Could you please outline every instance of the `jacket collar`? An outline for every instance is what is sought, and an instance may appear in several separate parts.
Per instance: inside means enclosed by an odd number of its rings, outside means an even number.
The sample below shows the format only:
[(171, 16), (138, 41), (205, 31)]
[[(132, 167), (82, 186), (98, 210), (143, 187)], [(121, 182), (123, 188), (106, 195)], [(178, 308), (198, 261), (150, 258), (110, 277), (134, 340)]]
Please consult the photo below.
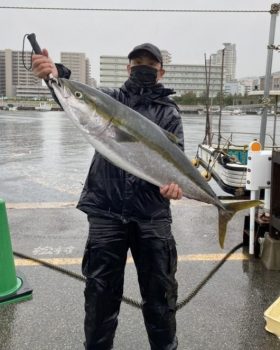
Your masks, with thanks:
[(155, 100), (161, 98), (166, 97), (172, 94), (175, 94), (175, 91), (172, 89), (165, 88), (161, 83), (157, 83), (156, 85), (152, 87), (146, 88), (141, 87), (134, 82), (130, 79), (128, 79), (123, 85), (121, 88), (122, 91), (131, 96), (135, 95), (148, 97), (151, 100)]

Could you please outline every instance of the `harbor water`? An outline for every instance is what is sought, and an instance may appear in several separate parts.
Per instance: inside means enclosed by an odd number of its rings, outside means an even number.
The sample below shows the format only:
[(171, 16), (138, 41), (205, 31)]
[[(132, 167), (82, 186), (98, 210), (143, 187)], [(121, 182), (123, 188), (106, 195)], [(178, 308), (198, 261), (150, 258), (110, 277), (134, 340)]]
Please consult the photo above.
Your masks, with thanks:
[[(74, 201), (78, 199), (89, 167), (94, 150), (63, 112), (15, 111), (0, 111), (0, 197), (9, 202), (39, 202), (62, 201)], [(235, 135), (234, 140), (239, 144), (249, 143), (254, 137), (258, 137), (260, 127), (261, 117), (257, 115), (241, 115), (239, 116), (225, 116), (222, 120), (222, 133), (229, 132), (242, 132), (251, 133), (256, 135)], [(195, 156), (198, 144), (203, 140), (205, 132), (205, 116), (194, 114), (182, 114), (185, 138), (185, 153), (191, 159)], [(269, 116), (267, 122), (267, 133), (272, 136), (273, 132), (274, 116)], [(217, 131), (218, 125), (218, 116), (213, 116), (213, 131)], [(276, 143), (280, 145), (280, 134), (279, 129), (276, 134)], [(216, 192), (220, 191), (216, 185), (212, 183)]]

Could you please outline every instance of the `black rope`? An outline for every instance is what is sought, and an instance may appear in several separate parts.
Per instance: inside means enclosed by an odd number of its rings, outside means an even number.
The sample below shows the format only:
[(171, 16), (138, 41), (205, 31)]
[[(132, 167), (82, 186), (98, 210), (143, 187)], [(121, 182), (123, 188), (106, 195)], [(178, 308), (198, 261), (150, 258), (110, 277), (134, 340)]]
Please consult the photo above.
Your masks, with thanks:
[[(240, 243), (228, 252), (219, 262), (207, 275), (191, 292), (188, 296), (176, 304), (176, 311), (177, 311), (184, 307), (188, 303), (192, 300), (192, 299), (209, 280), (218, 270), (232, 254), (243, 246), (243, 243)], [(60, 267), (39, 259), (14, 251), (13, 254), (18, 257), (21, 258), (33, 261), (39, 264), (59, 272), (78, 280), (85, 282), (87, 278), (70, 270)], [(142, 303), (129, 297), (123, 296), (122, 301), (131, 306), (140, 309), (142, 308)]]
[(194, 297), (200, 290), (210, 279), (220, 268), (225, 262), (234, 252), (242, 247), (243, 247), (243, 242), (242, 242), (229, 251), (219, 262), (208, 274), (193, 290), (186, 298), (176, 304), (176, 310), (179, 310), (192, 300)]
[(30, 58), (30, 66), (28, 67), (26, 66), (25, 61), (25, 56), (24, 58), (25, 52), (25, 40), (28, 35), (29, 34), (25, 34), (23, 39), (22, 54), (22, 62), (24, 67), (27, 71), (31, 71), (32, 67), (32, 56), (34, 52), (33, 50), (32, 50)]
[[(66, 275), (80, 281), (86, 282), (86, 278), (83, 276), (70, 270), (68, 270), (59, 266), (54, 265), (43, 260), (38, 259), (15, 251), (14, 250), (13, 254), (18, 257), (23, 259), (27, 259), (28, 260), (33, 261), (39, 264)], [(137, 308), (141, 308), (142, 304), (139, 302), (127, 297), (123, 296), (122, 299), (124, 302), (132, 306)]]
[(66, 11), (85, 11), (108, 12), (153, 12), (186, 13), (271, 13), (267, 10), (211, 10), (179, 9), (136, 9), (114, 8), (83, 8), (61, 7), (43, 7), (21, 6), (0, 6), (0, 9), (6, 9), (29, 10), (43, 10)]

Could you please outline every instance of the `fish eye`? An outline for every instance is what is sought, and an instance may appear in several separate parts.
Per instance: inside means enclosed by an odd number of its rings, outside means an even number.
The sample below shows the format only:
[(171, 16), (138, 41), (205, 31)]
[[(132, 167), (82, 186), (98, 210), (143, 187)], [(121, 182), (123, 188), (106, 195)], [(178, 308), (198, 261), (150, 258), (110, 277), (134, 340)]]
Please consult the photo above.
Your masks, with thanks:
[(74, 96), (80, 99), (83, 97), (82, 93), (78, 91), (77, 90), (74, 94), (76, 95)]

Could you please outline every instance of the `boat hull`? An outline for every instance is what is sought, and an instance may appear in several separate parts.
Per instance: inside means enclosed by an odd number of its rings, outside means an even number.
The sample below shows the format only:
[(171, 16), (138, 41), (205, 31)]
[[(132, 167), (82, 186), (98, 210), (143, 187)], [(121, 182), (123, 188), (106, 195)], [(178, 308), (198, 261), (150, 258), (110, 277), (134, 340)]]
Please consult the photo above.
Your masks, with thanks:
[(250, 192), (246, 190), (246, 181), (247, 165), (232, 161), (228, 155), (224, 153), (219, 152), (216, 147), (212, 147), (206, 144), (199, 144), (197, 157), (201, 166), (209, 172), (221, 188), (226, 192), (235, 196), (248, 196)]

